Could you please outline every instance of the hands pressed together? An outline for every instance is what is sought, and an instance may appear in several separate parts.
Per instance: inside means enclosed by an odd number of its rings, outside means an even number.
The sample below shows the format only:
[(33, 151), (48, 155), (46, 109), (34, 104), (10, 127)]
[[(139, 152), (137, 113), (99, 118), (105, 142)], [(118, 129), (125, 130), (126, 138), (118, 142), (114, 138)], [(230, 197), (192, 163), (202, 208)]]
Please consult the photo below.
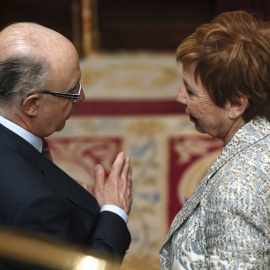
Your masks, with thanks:
[(126, 155), (122, 152), (117, 155), (117, 156), (112, 166), (111, 171), (107, 179), (105, 179), (105, 173), (104, 169), (101, 164), (95, 166), (94, 176), (95, 180), (94, 191), (94, 195), (98, 202), (100, 207), (107, 204), (118, 206), (120, 208), (127, 214), (129, 214), (131, 208), (132, 200), (132, 170), (130, 166), (130, 158), (124, 156)]
[[(112, 205), (116, 206), (120, 208), (128, 215), (131, 209), (132, 201), (132, 189), (133, 185), (132, 180), (132, 169), (130, 165), (130, 158), (124, 156), (126, 155), (122, 152), (117, 155), (117, 156), (112, 166), (111, 171), (107, 179), (105, 179), (105, 172), (103, 166), (99, 164), (95, 166), (94, 175), (94, 182), (95, 180), (94, 189), (94, 195), (97, 200), (100, 207), (107, 205)], [(90, 186), (79, 182), (77, 182), (90, 192)]]
[(94, 195), (98, 202), (100, 207), (107, 204), (118, 206), (120, 208), (127, 214), (129, 214), (131, 208), (132, 200), (132, 170), (130, 166), (130, 158), (124, 156), (126, 155), (122, 152), (117, 155), (117, 156), (112, 166), (111, 171), (107, 179), (105, 179), (105, 173), (104, 169), (102, 165), (95, 165), (94, 177), (95, 181), (94, 190)]

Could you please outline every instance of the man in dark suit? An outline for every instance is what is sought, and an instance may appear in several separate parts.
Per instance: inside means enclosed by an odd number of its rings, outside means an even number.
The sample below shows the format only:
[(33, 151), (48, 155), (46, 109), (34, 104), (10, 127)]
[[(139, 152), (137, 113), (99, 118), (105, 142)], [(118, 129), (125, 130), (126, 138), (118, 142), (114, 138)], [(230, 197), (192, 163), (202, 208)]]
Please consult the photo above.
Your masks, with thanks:
[(57, 32), (39, 25), (31, 23), (17, 23), (6, 28), (0, 32), (0, 224), (60, 240), (83, 245), (95, 252), (109, 254), (121, 262), (131, 242), (130, 234), (126, 225), (132, 202), (132, 186), (130, 160), (123, 153), (119, 153), (113, 165), (109, 175), (106, 180), (102, 165), (95, 165), (95, 179), (94, 196), (65, 173), (50, 160), (42, 154), (42, 146), (43, 138), (63, 129), (76, 103), (83, 101), (85, 97), (80, 82), (81, 74), (77, 52), (71, 42)]

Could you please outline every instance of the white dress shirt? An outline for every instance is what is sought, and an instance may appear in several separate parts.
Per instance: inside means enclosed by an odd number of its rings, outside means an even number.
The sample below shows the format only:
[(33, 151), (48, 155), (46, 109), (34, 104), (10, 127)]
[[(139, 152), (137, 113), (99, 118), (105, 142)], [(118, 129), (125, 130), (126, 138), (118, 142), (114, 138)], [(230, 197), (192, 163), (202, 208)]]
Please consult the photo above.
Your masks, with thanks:
[[(0, 123), (4, 126), (18, 135), (24, 139), (32, 145), (40, 152), (42, 152), (42, 139), (26, 130), (14, 123), (1, 116), (0, 117)], [(105, 205), (101, 207), (101, 212), (104, 211), (109, 211), (113, 212), (118, 215), (127, 223), (128, 219), (128, 217), (126, 213), (120, 208), (116, 206), (112, 205)]]

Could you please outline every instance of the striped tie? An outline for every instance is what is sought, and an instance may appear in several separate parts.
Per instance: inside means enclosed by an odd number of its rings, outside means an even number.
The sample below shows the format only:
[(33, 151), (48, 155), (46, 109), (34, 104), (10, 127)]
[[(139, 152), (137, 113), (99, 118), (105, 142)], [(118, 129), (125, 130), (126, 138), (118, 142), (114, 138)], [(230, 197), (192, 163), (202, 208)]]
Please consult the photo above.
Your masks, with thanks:
[(47, 141), (46, 142), (45, 138), (42, 138), (43, 145), (42, 150), (42, 154), (51, 161), (53, 162), (53, 161), (49, 147)]

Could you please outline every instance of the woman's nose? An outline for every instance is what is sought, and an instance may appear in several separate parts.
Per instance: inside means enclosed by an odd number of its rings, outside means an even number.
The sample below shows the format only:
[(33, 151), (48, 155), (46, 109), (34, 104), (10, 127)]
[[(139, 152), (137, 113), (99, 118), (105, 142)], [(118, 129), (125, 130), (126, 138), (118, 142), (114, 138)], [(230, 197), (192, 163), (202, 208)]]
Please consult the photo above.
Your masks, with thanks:
[(182, 83), (178, 92), (176, 100), (181, 103), (184, 104), (188, 103), (187, 102), (186, 97), (186, 90), (184, 84), (185, 83)]

